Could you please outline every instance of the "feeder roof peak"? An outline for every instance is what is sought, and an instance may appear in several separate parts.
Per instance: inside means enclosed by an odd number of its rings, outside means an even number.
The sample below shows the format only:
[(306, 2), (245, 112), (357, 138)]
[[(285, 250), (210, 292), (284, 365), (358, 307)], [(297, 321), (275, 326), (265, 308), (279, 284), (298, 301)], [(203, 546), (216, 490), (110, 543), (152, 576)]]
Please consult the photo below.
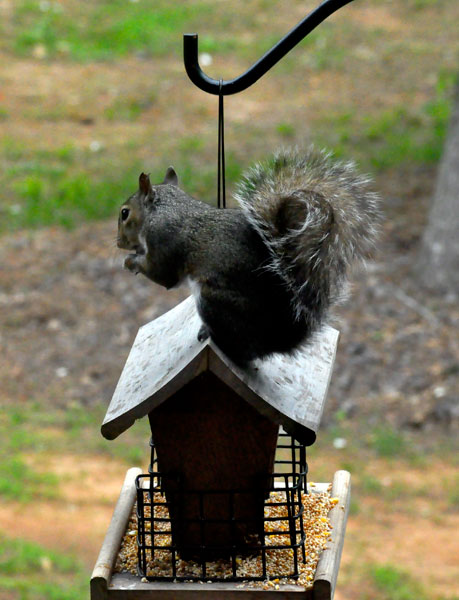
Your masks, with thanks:
[(102, 426), (102, 435), (108, 439), (113, 439), (126, 430), (138, 419), (147, 415), (202, 372), (210, 371), (262, 414), (276, 422), (302, 443), (308, 445), (314, 442), (319, 427), (333, 366), (339, 333), (334, 329), (325, 325), (309, 344), (293, 355), (274, 355), (266, 359), (254, 361), (247, 369), (238, 367), (209, 339), (201, 343), (196, 337), (202, 323), (196, 310), (194, 299), (189, 297), (173, 309), (140, 328), (112, 398)]

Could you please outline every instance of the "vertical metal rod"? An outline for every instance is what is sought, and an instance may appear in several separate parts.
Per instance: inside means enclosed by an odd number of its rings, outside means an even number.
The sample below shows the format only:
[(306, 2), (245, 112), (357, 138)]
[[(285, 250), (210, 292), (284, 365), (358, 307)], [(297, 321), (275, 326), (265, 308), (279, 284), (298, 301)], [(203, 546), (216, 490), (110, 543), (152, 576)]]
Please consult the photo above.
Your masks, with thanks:
[(172, 574), (174, 579), (176, 578), (177, 574), (177, 559), (175, 547), (172, 547), (171, 554), (172, 552)]
[(198, 492), (199, 503), (200, 535), (201, 544), (200, 547), (200, 557), (202, 577), (204, 580), (206, 577), (206, 558), (204, 552), (206, 547), (205, 540), (205, 526), (204, 507), (204, 503), (203, 492)]
[(292, 467), (292, 471), (295, 475), (296, 471), (296, 452), (295, 441), (292, 436), (291, 438), (290, 436), (291, 450), (291, 457)]
[(143, 576), (146, 576), (147, 572), (146, 547), (146, 528), (145, 524), (144, 499), (144, 491), (141, 485), (139, 490), (138, 503), (138, 510), (139, 508), (139, 497), (140, 499), (140, 516), (138, 513), (138, 523), (142, 525), (138, 528), (138, 534), (140, 538), (141, 545), (139, 548), (139, 552), (141, 549), (141, 560), (139, 560), (139, 566), (141, 563), (143, 570)]
[[(308, 465), (307, 460), (307, 452), (305, 446), (300, 446), (300, 454), (303, 468), (304, 472), (304, 484), (303, 482), (304, 490), (305, 495), (308, 493), (307, 486)], [(306, 561), (305, 545), (306, 545), (307, 534), (302, 522), (301, 528), (304, 533), (304, 541), (302, 544), (302, 553), (303, 563), (307, 562)]]
[(230, 491), (229, 494), (230, 523), (231, 537), (231, 552), (232, 572), (234, 579), (237, 575), (236, 552), (237, 541), (236, 536), (235, 518), (234, 509), (234, 492)]
[[(285, 477), (286, 501), (287, 507), (287, 511), (289, 527), (290, 541), (293, 548), (296, 542), (296, 529), (294, 520), (292, 512), (294, 508), (294, 488), (290, 489), (288, 483), (288, 474)], [(292, 485), (294, 484), (294, 480), (292, 478)]]
[(153, 560), (155, 556), (155, 548), (154, 550), (155, 542), (155, 535), (156, 531), (155, 527), (156, 523), (156, 518), (155, 511), (156, 507), (154, 499), (153, 486), (153, 480), (150, 476), (150, 520), (151, 546), (150, 553)]
[(302, 510), (300, 517), (301, 540), (302, 560), (304, 565), (306, 562), (305, 542), (306, 540), (306, 533), (304, 529), (303, 511)]
[(299, 575), (298, 562), (298, 550), (295, 546), (293, 549), (294, 567), (294, 576), (296, 579)]
[(303, 472), (304, 470), (304, 491), (307, 495), (308, 492), (307, 487), (307, 480), (308, 468), (306, 451), (306, 447), (302, 446), (300, 446), (300, 454), (301, 468)]
[[(182, 545), (185, 537), (184, 508), (185, 500), (184, 485), (182, 476), (179, 473), (176, 477), (176, 480), (178, 491), (175, 492), (171, 499), (174, 498), (173, 504), (178, 505), (178, 517), (176, 521), (177, 525), (176, 530), (176, 539), (174, 545), (174, 550)], [(171, 522), (171, 532), (173, 528), (172, 523), (174, 519), (170, 512)], [(171, 512), (171, 505), (169, 505), (169, 509)]]
[(140, 514), (140, 508), (143, 502), (141, 495), (141, 480), (137, 479), (136, 486), (137, 484), (137, 505), (136, 509), (138, 525), (137, 532), (137, 548), (138, 570), (140, 575), (143, 575), (142, 570), (142, 558), (141, 549), (143, 545), (142, 540), (142, 530), (144, 522)]
[(263, 579), (266, 579), (267, 575), (266, 562), (266, 544), (265, 546), (266, 541), (266, 537), (264, 532), (264, 528), (263, 526), (263, 530), (262, 551), (262, 575)]
[[(226, 186), (225, 182), (226, 178), (225, 169), (225, 156), (224, 133), (224, 103), (223, 94), (219, 93), (218, 116), (218, 195), (217, 193), (218, 200), (218, 208), (226, 208)], [(222, 80), (220, 80), (220, 91), (222, 88)]]

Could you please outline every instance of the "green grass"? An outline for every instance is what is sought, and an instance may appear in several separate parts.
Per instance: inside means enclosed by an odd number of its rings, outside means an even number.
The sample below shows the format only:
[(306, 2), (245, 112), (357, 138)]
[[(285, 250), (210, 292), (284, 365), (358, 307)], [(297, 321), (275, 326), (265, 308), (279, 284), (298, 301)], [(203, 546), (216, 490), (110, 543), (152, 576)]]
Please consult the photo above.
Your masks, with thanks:
[(128, 95), (115, 99), (110, 106), (107, 107), (104, 112), (106, 118), (110, 121), (135, 121), (139, 119), (144, 111), (154, 105), (157, 97), (154, 92), (148, 94), (141, 99)]
[(420, 585), (407, 573), (389, 564), (387, 565), (375, 566), (370, 569), (370, 576), (375, 587), (379, 593), (377, 597), (378, 600), (425, 600), (429, 597)]
[(60, 573), (71, 573), (75, 567), (75, 558), (45, 549), (37, 544), (20, 539), (9, 539), (0, 533), (0, 573), (3, 575), (16, 575), (25, 572), (42, 571), (45, 565), (51, 564), (56, 571)]
[(22, 417), (14, 408), (10, 413), (5, 406), (0, 419), (0, 497), (11, 501), (28, 502), (38, 498), (50, 500), (58, 497), (58, 479), (54, 474), (42, 471), (37, 472), (27, 464), (26, 457), (28, 453), (35, 454), (43, 448), (44, 438), (40, 433), (31, 428), (25, 428)]
[[(394, 460), (401, 461), (413, 469), (421, 469), (429, 467), (431, 456), (443, 457), (451, 464), (456, 466), (458, 462), (457, 455), (457, 441), (454, 437), (448, 436), (438, 437), (430, 439), (396, 427), (384, 421), (383, 415), (376, 404), (373, 409), (373, 415), (377, 424), (369, 428), (365, 417), (346, 417), (342, 411), (338, 411), (334, 416), (334, 421), (321, 431), (315, 444), (308, 449), (308, 456), (313, 457), (312, 461), (319, 459), (322, 452), (328, 453), (333, 447), (335, 438), (344, 438), (348, 443), (343, 449), (332, 449), (333, 453), (336, 458), (337, 468), (364, 473), (368, 465), (368, 460), (379, 458), (386, 462), (389, 470)], [(317, 474), (313, 478), (318, 481)]]
[(410, 4), (416, 9), (421, 9), (438, 6), (438, 5), (442, 3), (442, 0), (409, 0), (409, 4)]
[[(0, 141), (0, 161), (3, 157), (4, 170), (0, 175), (0, 184), (5, 191), (5, 203), (0, 206), (0, 232), (11, 231), (57, 225), (71, 229), (87, 221), (112, 218), (115, 225), (119, 207), (124, 199), (136, 190), (139, 173), (147, 167), (135, 158), (137, 148), (133, 148), (130, 141), (122, 148), (105, 149), (102, 145), (94, 151), (77, 149), (69, 145), (54, 149), (28, 148), (16, 139), (7, 137)], [(216, 161), (202, 167), (200, 153), (204, 147), (204, 141), (196, 136), (183, 136), (177, 144), (174, 156), (174, 164), (177, 169), (181, 185), (192, 195), (215, 204), (216, 200)], [(226, 152), (226, 178), (228, 187), (241, 177), (242, 167), (233, 151)], [(164, 175), (164, 165), (159, 165), (151, 171), (152, 182), (162, 182)], [(120, 165), (121, 157), (131, 156), (125, 164)]]
[(1, 185), (9, 192), (4, 197), (9, 199), (0, 208), (1, 221), (0, 231), (47, 226), (56, 224), (70, 228), (89, 220), (115, 217), (122, 199), (134, 191), (139, 172), (141, 168), (137, 162), (127, 165), (122, 169), (110, 169), (107, 158), (102, 150), (96, 154), (90, 150), (77, 152), (70, 144), (53, 150), (40, 148), (27, 148), (16, 140), (5, 138), (1, 147), (5, 167), (0, 178)]
[(101, 0), (95, 3), (86, 3), (83, 11), (80, 3), (75, 0), (62, 5), (54, 1), (22, 0), (14, 4), (13, 15), (0, 43), (7, 50), (21, 56), (31, 56), (39, 59), (87, 62), (92, 61), (110, 61), (133, 54), (143, 57), (162, 57), (170, 53), (180, 58), (182, 51), (182, 33), (201, 31), (199, 51), (215, 54), (232, 53), (244, 58), (256, 59), (281, 37), (284, 33), (245, 38), (239, 36), (242, 21), (248, 30), (254, 30), (257, 26), (257, 13), (249, 6), (242, 6), (237, 14), (227, 11), (210, 0), (195, 0), (189, 3), (181, 2), (172, 3), (165, 0), (156, 0), (152, 3), (123, 0)]
[(370, 436), (368, 441), (370, 446), (379, 457), (388, 458), (396, 458), (408, 455), (408, 444), (405, 435), (401, 432), (386, 425), (382, 425), (375, 428)]
[(452, 510), (459, 511), (459, 475), (454, 478), (450, 480), (445, 480), (443, 483), (443, 488), (445, 492), (449, 505)]
[(135, 3), (122, 0), (103, 1), (94, 3), (85, 3), (83, 11), (80, 3), (70, 2), (63, 5), (56, 2), (42, 2), (26, 0), (15, 3), (12, 21), (12, 34), (4, 42), (8, 48), (21, 55), (32, 55), (43, 58), (65, 58), (79, 61), (102, 60), (109, 60), (135, 52), (148, 56), (162, 56), (168, 53), (181, 51), (181, 32), (197, 25), (200, 19), (211, 10), (211, 2), (172, 3), (161, 0), (156, 0), (153, 7), (141, 2)]
[[(291, 19), (280, 20), (272, 18), (267, 28), (265, 15), (275, 15), (275, 1), (240, 3), (236, 12), (222, 4), (206, 0), (170, 3), (165, 0), (131, 2), (127, 0), (101, 0), (83, 5), (76, 0), (60, 3), (54, 0), (20, 0), (12, 4), (11, 15), (0, 30), (2, 34), (0, 46), (10, 52), (39, 59), (54, 60), (89, 61), (112, 60), (134, 54), (144, 57), (162, 57), (170, 53), (181, 57), (183, 32), (200, 32), (199, 51), (219, 55), (231, 54), (251, 64), (278, 42), (302, 15), (292, 11)], [(374, 34), (381, 34), (378, 26), (363, 28), (350, 20), (338, 22), (333, 16), (299, 44), (299, 48), (286, 56), (276, 68), (285, 73), (303, 67), (317, 71), (341, 69), (350, 60), (355, 60), (355, 47), (371, 47)], [(435, 3), (435, 0), (412, 0), (403, 12), (405, 17)]]
[(347, 27), (337, 27), (333, 21), (327, 22), (327, 27), (321, 28), (311, 33), (303, 42), (305, 50), (304, 54), (303, 63), (315, 71), (332, 70), (339, 69), (343, 64), (345, 60), (349, 58), (349, 51), (345, 41), (346, 35), (352, 32), (354, 39), (357, 32)]
[[(31, 129), (37, 121), (67, 122), (79, 129), (86, 120), (97, 130), (112, 124), (126, 126), (126, 138), (115, 144), (98, 147), (97, 151), (74, 147), (71, 141), (58, 148), (43, 147), (44, 141), (23, 142), (19, 136), (0, 138), (0, 183), (4, 198), (0, 206), (0, 232), (56, 225), (70, 228), (90, 220), (116, 218), (119, 204), (135, 187), (139, 172), (146, 168), (142, 161), (145, 143), (154, 147), (154, 141), (140, 141), (135, 125), (153, 105), (160, 106), (161, 90), (155, 87), (144, 93), (138, 90), (125, 91), (98, 110), (90, 111), (66, 101), (52, 105), (38, 92), (38, 102), (23, 103), (21, 117)], [(246, 4), (237, 15), (207, 0), (173, 4), (160, 0), (152, 5), (121, 0), (82, 4), (74, 0), (61, 4), (55, 1), (21, 0), (13, 6), (8, 22), (0, 26), (4, 33), (0, 46), (9, 51), (32, 57), (39, 47), (49, 60), (117, 60), (132, 53), (162, 59), (181, 52), (181, 37), (183, 30), (200, 30), (200, 50), (213, 53), (235, 52), (236, 59), (250, 55), (254, 60), (284, 33), (275, 23), (269, 28), (263, 27), (263, 10), (272, 10), (272, 3)], [(338, 157), (355, 157), (365, 169), (383, 171), (403, 165), (436, 163), (442, 153), (450, 109), (455, 73), (440, 70), (432, 99), (421, 106), (383, 104), (384, 108), (376, 113), (356, 110), (355, 103), (333, 112), (319, 111), (310, 126), (312, 138), (319, 145), (333, 149)], [(365, 29), (348, 20), (338, 23), (332, 19), (314, 32), (279, 65), (280, 75), (288, 73), (288, 81), (302, 73), (306, 76), (313, 70), (343, 71), (363, 58), (354, 52), (356, 45), (377, 50), (373, 38), (378, 27)], [(171, 156), (182, 184), (188, 192), (202, 199), (216, 202), (216, 162), (209, 159), (209, 148), (215, 145), (215, 132), (201, 127), (199, 134), (190, 135), (186, 130), (162, 143), (158, 151)], [(259, 140), (268, 139), (274, 144), (301, 142), (295, 123), (284, 113), (277, 123), (235, 123), (228, 136), (226, 170), (228, 191), (239, 177), (247, 155), (262, 156), (268, 154)], [(12, 112), (0, 106), (0, 121), (13, 121)], [(88, 103), (97, 103), (98, 93), (91, 88)], [(162, 181), (162, 168), (152, 172), (152, 179)], [(203, 113), (190, 119), (209, 117), (203, 105)], [(407, 12), (418, 10), (410, 5)]]
[(18, 413), (14, 406), (4, 406), (0, 418), (0, 459), (0, 495), (11, 500), (20, 498), (24, 501), (30, 501), (36, 498), (52, 499), (58, 497), (58, 480), (50, 473), (34, 471), (25, 461), (29, 453), (35, 458), (34, 463), (40, 464), (39, 455), (63, 453), (87, 455), (92, 454), (106, 455), (132, 465), (145, 466), (148, 461), (150, 432), (148, 418), (138, 421), (115, 441), (109, 441), (103, 438), (100, 431), (106, 408), (102, 406), (89, 409), (77, 403), (70, 403), (65, 410), (49, 409), (38, 403), (31, 403), (27, 412)]
[(0, 533), (0, 597), (4, 591), (7, 598), (13, 598), (19, 600), (82, 600), (88, 598), (89, 575), (78, 560), (71, 556), (49, 550), (37, 544), (21, 539), (15, 539), (9, 538)]
[[(230, 53), (242, 59), (254, 62), (285, 35), (285, 23), (277, 27), (274, 20), (270, 30), (256, 36), (252, 34), (241, 36), (241, 22), (248, 33), (260, 29), (260, 22), (265, 30), (263, 11), (249, 3), (240, 6), (237, 11), (229, 11), (210, 0), (195, 0), (191, 2), (170, 3), (165, 0), (156, 0), (152, 3), (123, 0), (103, 0), (93, 3), (86, 3), (83, 11), (80, 3), (75, 0), (61, 4), (55, 1), (21, 0), (13, 4), (12, 16), (3, 31), (3, 39), (0, 43), (4, 49), (22, 56), (31, 56), (39, 59), (56, 60), (89, 61), (112, 60), (132, 54), (148, 57), (155, 57), (173, 54), (180, 57), (182, 50), (182, 33), (200, 31), (199, 51), (221, 55)], [(331, 22), (311, 34), (301, 45), (308, 48), (305, 63), (318, 70), (331, 67), (339, 67), (347, 53), (336, 41), (335, 25)], [(300, 54), (284, 60), (280, 69), (291, 70)], [(291, 26), (295, 26), (295, 19), (292, 15)]]
[(380, 480), (372, 475), (361, 472), (360, 475), (360, 484), (359, 486), (364, 494), (380, 496), (382, 495), (384, 488)]
[(39, 175), (30, 175), (20, 180), (15, 184), (14, 188), (21, 200), (21, 210), (11, 215), (10, 225), (14, 228), (31, 228), (44, 225), (57, 224), (71, 228), (86, 220), (101, 219), (116, 214), (118, 206), (114, 203), (114, 199), (122, 200), (126, 195), (129, 183), (135, 181), (133, 171), (129, 175), (101, 181), (91, 180), (86, 173), (79, 173), (72, 175), (60, 172), (43, 172)]
[(28, 466), (20, 455), (12, 456), (6, 456), (0, 451), (0, 496), (9, 500), (23, 503), (30, 502), (36, 499), (54, 499), (58, 497), (58, 479), (53, 473), (38, 473)]
[(294, 137), (295, 135), (295, 128), (293, 124), (285, 122), (284, 122), (277, 124), (277, 131), (280, 135), (282, 138), (289, 139)]
[[(352, 111), (345, 111), (325, 117), (322, 123), (317, 124), (319, 144), (330, 143), (338, 157), (355, 156), (364, 167), (381, 171), (407, 164), (431, 164), (437, 162), (441, 156), (451, 111), (452, 93), (456, 76), (455, 73), (441, 71), (438, 76), (434, 97), (418, 109), (405, 105), (395, 106), (376, 115), (360, 115)], [(324, 136), (324, 126), (327, 126), (328, 140)]]

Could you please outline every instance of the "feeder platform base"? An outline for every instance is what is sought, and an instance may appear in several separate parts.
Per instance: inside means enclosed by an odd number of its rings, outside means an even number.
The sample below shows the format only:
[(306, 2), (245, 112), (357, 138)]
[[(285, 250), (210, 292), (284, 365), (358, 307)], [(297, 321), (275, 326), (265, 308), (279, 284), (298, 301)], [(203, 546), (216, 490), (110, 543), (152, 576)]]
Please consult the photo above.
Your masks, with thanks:
[[(350, 474), (346, 471), (337, 471), (333, 478), (331, 496), (338, 498), (338, 505), (328, 513), (332, 527), (332, 537), (319, 559), (312, 587), (308, 588), (292, 585), (281, 585), (279, 590), (267, 590), (251, 587), (242, 587), (240, 582), (189, 583), (149, 582), (142, 582), (140, 578), (128, 573), (113, 573), (114, 566), (136, 497), (135, 479), (142, 471), (137, 468), (130, 468), (127, 473), (116, 507), (91, 578), (91, 600), (262, 600), (275, 594), (278, 600), (329, 600), (333, 599), (342, 551), (350, 501)], [(327, 491), (329, 484), (316, 484), (310, 493)]]

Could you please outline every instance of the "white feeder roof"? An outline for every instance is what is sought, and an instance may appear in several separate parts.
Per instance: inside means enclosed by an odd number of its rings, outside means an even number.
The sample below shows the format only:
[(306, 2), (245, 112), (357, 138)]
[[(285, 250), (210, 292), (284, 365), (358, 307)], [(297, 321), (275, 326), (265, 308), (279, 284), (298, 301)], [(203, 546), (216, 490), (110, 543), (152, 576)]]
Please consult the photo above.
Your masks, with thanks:
[(169, 312), (140, 328), (112, 398), (101, 429), (103, 436), (108, 439), (113, 439), (126, 430), (138, 419), (147, 415), (203, 371), (210, 371), (262, 414), (280, 425), (295, 438), (307, 445), (314, 443), (320, 423), (333, 367), (339, 332), (326, 325), (309, 344), (292, 356), (277, 354), (266, 359), (254, 361), (248, 368), (243, 369), (234, 364), (210, 339), (203, 342), (198, 341), (197, 335), (202, 323), (197, 313), (193, 298), (189, 297)]

